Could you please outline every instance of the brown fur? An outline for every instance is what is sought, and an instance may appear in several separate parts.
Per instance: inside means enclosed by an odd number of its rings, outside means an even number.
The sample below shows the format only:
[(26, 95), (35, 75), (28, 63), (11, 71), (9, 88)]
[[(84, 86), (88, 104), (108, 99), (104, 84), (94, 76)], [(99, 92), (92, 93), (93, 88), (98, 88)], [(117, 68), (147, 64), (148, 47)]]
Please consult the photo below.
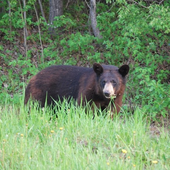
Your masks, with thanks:
[[(90, 104), (94, 103), (98, 108), (105, 109), (111, 103), (111, 111), (119, 113), (122, 105), (122, 99), (125, 89), (126, 80), (126, 76), (130, 68), (126, 65), (122, 66), (120, 69), (114, 66), (108, 65), (102, 65), (95, 63), (92, 68), (79, 67), (73, 66), (52, 66), (45, 69), (41, 71), (36, 75), (32, 77), (26, 89), (25, 94), (25, 100), (24, 102), (26, 105), (30, 97), (34, 99), (39, 101), (42, 107), (44, 106), (46, 99), (47, 101), (47, 105), (55, 105), (54, 99), (56, 101), (60, 99), (61, 101), (65, 98), (69, 98), (71, 97), (77, 101), (80, 106), (81, 102), (84, 106), (86, 102), (90, 102)], [(111, 100), (111, 98), (107, 98), (103, 92), (103, 87), (102, 83), (112, 82), (114, 81), (113, 85), (115, 92), (116, 99)]]

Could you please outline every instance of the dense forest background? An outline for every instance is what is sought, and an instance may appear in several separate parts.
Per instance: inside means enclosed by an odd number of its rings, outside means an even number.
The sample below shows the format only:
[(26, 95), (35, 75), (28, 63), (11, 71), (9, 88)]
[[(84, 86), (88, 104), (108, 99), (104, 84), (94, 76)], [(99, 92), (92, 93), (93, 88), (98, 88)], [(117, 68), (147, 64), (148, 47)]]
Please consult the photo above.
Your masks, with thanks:
[[(30, 78), (40, 70), (50, 65), (57, 64), (73, 65), (91, 67), (94, 62), (109, 64), (120, 66), (123, 64), (129, 64), (130, 68), (130, 72), (128, 77), (126, 93), (124, 99), (125, 104), (123, 108), (128, 112), (132, 113), (136, 107), (142, 108), (144, 112), (153, 116), (170, 114), (170, 0), (100, 0), (96, 2), (96, 8), (93, 8), (93, 15), (91, 12), (94, 0), (59, 0), (54, 2), (59, 5), (54, 7), (53, 1), (45, 0), (44, 1), (38, 0), (0, 0), (0, 103), (3, 104), (10, 100), (16, 105), (24, 92), (24, 89)], [(96, 18), (97, 34), (95, 32), (93, 22)], [(59, 9), (58, 13), (54, 13), (54, 9)]]

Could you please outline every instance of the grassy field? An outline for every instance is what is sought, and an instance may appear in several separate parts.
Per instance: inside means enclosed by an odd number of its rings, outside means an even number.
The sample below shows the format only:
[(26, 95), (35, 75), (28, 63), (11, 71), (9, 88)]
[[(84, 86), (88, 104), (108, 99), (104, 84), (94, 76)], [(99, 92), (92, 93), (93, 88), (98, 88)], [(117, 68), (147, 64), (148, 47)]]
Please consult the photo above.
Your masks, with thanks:
[(76, 108), (72, 105), (68, 106), (64, 103), (60, 110), (56, 111), (59, 117), (51, 116), (53, 112), (49, 108), (37, 109), (34, 105), (31, 108), (22, 106), (23, 100), (20, 105), (14, 105), (10, 102), (0, 106), (0, 169), (11, 170), (52, 170), (56, 169), (67, 170), (118, 170), (129, 170), (133, 169), (142, 170), (148, 169), (149, 170), (170, 170), (170, 137), (168, 127), (160, 126), (161, 127), (151, 125), (148, 117), (146, 117), (144, 111), (137, 109), (133, 115), (124, 113), (120, 116), (115, 116), (114, 121), (110, 120), (109, 116), (96, 116), (93, 120), (91, 114), (87, 115), (83, 108)]

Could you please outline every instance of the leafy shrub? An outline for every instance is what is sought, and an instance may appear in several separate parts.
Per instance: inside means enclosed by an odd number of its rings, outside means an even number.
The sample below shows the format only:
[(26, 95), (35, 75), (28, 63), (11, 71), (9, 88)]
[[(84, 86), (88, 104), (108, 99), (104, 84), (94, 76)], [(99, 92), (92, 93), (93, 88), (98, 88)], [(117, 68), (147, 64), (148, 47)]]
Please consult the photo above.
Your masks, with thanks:
[(102, 43), (105, 45), (108, 52), (104, 52), (104, 56), (108, 58), (108, 61), (112, 64), (119, 65), (118, 63), (126, 62), (131, 63), (131, 70), (129, 76), (128, 89), (128, 95), (130, 102), (134, 105), (138, 104), (145, 108), (146, 108), (147, 112), (153, 114), (154, 116), (158, 113), (164, 115), (166, 114), (168, 109), (170, 109), (169, 103), (170, 93), (167, 89), (170, 89), (169, 85), (169, 81), (170, 59), (169, 54), (170, 46), (168, 45), (170, 41), (169, 35), (170, 31), (170, 14), (169, 7), (165, 7), (160, 5), (151, 5), (150, 8), (145, 9), (133, 4), (124, 3), (121, 7), (118, 12), (118, 17), (115, 16), (115, 12), (109, 13), (100, 14), (98, 18), (99, 22), (99, 27), (102, 31), (102, 35), (106, 40)]
[[(88, 26), (88, 13), (82, 13), (85, 7), (83, 2), (78, 5), (73, 5), (75, 12), (69, 7), (64, 16), (56, 17), (53, 27), (56, 29), (56, 35), (51, 37), (48, 30), (49, 26), (41, 16), (38, 20), (34, 18), (34, 11), (32, 10), (34, 3), (33, 1), (28, 1), (26, 9), (22, 10), (17, 1), (11, 4), (12, 13), (9, 16), (7, 13), (0, 17), (0, 32), (3, 33), (3, 41), (10, 42), (10, 49), (5, 50), (3, 45), (0, 45), (0, 70), (3, 74), (0, 80), (1, 99), (4, 99), (4, 93), (15, 93), (21, 90), (25, 81), (41, 69), (54, 64), (60, 64), (83, 65), (89, 66), (94, 62), (98, 62), (120, 66), (125, 63), (130, 64), (130, 68), (129, 79), (127, 83), (126, 101), (134, 107), (138, 105), (144, 108), (146, 111), (154, 116), (159, 113), (165, 116), (170, 108), (169, 104), (170, 92), (169, 81), (170, 77), (169, 73), (170, 69), (170, 18), (169, 1), (165, 1), (163, 5), (153, 4), (147, 4), (143, 1), (136, 1), (136, 5), (129, 1), (118, 0), (112, 4), (112, 0), (105, 1), (111, 4), (97, 3), (97, 9), (98, 15), (97, 20), (102, 38), (98, 39), (89, 33), (91, 32)], [(28, 12), (27, 19), (27, 28), (29, 32), (27, 39), (28, 44), (28, 49), (24, 53), (16, 41), (23, 41), (21, 30), (23, 31), (24, 24), (22, 16), (24, 10)]]

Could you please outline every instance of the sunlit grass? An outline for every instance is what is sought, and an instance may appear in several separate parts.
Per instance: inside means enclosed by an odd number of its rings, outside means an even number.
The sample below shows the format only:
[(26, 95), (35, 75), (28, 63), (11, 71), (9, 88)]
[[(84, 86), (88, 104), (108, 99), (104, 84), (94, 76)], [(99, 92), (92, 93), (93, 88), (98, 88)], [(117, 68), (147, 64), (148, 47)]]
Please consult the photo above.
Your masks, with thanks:
[(98, 115), (93, 119), (93, 114), (84, 114), (89, 110), (82, 108), (76, 108), (74, 104), (68, 105), (65, 103), (61, 104), (61, 108), (55, 111), (59, 117), (54, 116), (54, 111), (48, 108), (38, 109), (36, 105), (26, 106), (23, 106), (22, 101), (20, 105), (14, 105), (11, 103), (6, 103), (6, 105), (0, 106), (0, 169), (45, 169), (60, 169), (64, 170), (69, 169), (79, 170), (83, 169), (104, 169), (119, 170), (140, 169), (156, 169), (160, 170), (165, 169), (170, 169), (170, 139), (169, 132), (163, 127), (159, 127), (160, 133), (159, 135), (151, 135), (149, 119), (145, 115), (142, 110), (137, 109), (133, 115), (125, 113), (120, 116), (115, 116), (113, 121), (107, 116)]

